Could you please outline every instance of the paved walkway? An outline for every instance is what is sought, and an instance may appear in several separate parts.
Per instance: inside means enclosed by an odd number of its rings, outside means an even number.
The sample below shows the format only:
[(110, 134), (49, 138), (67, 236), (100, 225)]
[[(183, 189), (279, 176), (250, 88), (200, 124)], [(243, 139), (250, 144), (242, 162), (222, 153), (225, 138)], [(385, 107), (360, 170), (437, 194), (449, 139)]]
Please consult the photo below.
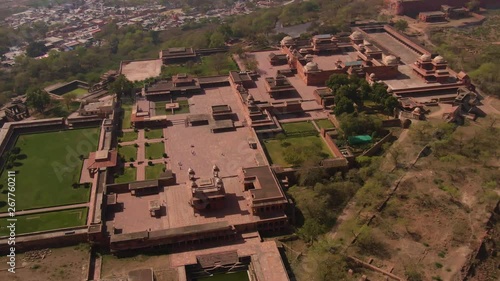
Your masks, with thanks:
[[(18, 211), (16, 212), (16, 216), (33, 214), (37, 213), (41, 213), (54, 211), (58, 211), (72, 209), (76, 208), (89, 207), (89, 203), (80, 203), (82, 204), (77, 204), (61, 206), (44, 208), (30, 210), (22, 211)], [(0, 218), (2, 218), (9, 217), (9, 213), (2, 213), (1, 215), (0, 213)]]

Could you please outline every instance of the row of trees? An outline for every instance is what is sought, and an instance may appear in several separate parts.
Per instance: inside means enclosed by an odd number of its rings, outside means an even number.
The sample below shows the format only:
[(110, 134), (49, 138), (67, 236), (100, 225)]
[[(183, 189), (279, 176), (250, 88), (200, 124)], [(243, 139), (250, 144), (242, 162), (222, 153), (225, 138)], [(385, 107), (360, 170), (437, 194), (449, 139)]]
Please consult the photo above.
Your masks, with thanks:
[(334, 74), (327, 80), (326, 85), (333, 90), (335, 98), (335, 105), (334, 112), (336, 115), (340, 115), (344, 113), (353, 113), (355, 110), (354, 104), (358, 106), (358, 111), (362, 110), (364, 105), (364, 101), (369, 100), (374, 102), (382, 108), (385, 113), (391, 114), (398, 105), (397, 99), (388, 93), (385, 85), (378, 83), (374, 83), (373, 85), (369, 85), (365, 80), (353, 75), (349, 76), (345, 74)]

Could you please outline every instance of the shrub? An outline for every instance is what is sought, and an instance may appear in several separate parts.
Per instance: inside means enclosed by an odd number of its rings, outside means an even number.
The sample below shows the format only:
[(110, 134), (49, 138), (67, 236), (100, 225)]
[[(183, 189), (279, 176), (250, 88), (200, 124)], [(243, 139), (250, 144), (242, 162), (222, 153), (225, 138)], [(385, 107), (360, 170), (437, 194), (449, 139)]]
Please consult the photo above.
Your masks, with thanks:
[(12, 148), (11, 152), (14, 154), (19, 154), (21, 150), (19, 147), (15, 147), (13, 148)]
[(119, 148), (123, 147), (119, 144), (116, 146)]
[(134, 132), (138, 133), (138, 129), (136, 128), (134, 128)]
[(163, 158), (167, 158), (167, 154), (165, 153), (163, 153)]
[(438, 267), (438, 269), (443, 267), (443, 265), (441, 263), (437, 262), (434, 264), (437, 269)]
[(135, 164), (131, 163), (128, 165), (132, 168), (135, 166), (133, 165)]
[(129, 160), (131, 161), (129, 162), (134, 162), (136, 160), (132, 157), (131, 156)]
[(151, 166), (153, 166), (154, 165), (152, 161), (148, 161), (148, 165)]
[(286, 138), (285, 134), (281, 133), (278, 133), (275, 137), (276, 139), (281, 141), (286, 139)]
[(281, 144), (282, 147), (287, 147), (291, 146), (291, 143), (287, 141), (282, 141)]
[(149, 143), (147, 142), (145, 142), (145, 146), (148, 147), (149, 145)]
[(134, 147), (138, 148), (140, 146), (136, 143), (135, 142)]

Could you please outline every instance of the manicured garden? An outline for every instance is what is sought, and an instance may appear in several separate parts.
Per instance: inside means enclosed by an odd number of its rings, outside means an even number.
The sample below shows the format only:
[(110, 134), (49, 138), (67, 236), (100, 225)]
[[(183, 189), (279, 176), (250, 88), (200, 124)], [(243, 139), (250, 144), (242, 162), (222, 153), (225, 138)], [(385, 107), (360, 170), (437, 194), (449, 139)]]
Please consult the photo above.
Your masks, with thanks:
[(321, 120), (316, 120), (314, 121), (318, 126), (321, 129), (328, 129), (335, 128), (334, 124), (328, 119), (319, 119)]
[(179, 108), (173, 110), (173, 113), (171, 109), (167, 110), (166, 111), (165, 105), (169, 103), (171, 102), (169, 101), (165, 101), (155, 102), (155, 111), (156, 115), (160, 115), (164, 114), (168, 115), (177, 114), (183, 114), (188, 113), (190, 112), (189, 107), (189, 101), (186, 99), (180, 99), (172, 101), (179, 104)]
[[(73, 227), (82, 226), (86, 224), (88, 208), (79, 208), (57, 211), (16, 216), (17, 220), (16, 225), (16, 233), (19, 234), (50, 230)], [(4, 226), (8, 225), (7, 218), (2, 218), (0, 221), (0, 236), (8, 235), (8, 229)]]
[(137, 149), (135, 146), (131, 145), (126, 145), (128, 146), (122, 146), (118, 148), (118, 154), (125, 159), (126, 162), (131, 161), (131, 158), (135, 159), (133, 160), (134, 162), (137, 158)]
[(158, 159), (163, 157), (164, 149), (164, 143), (160, 142), (158, 143), (148, 143), (150, 144), (146, 146), (146, 158), (149, 159)]
[(286, 135), (287, 134), (292, 134), (309, 132), (313, 132), (313, 131), (317, 132), (316, 128), (314, 126), (311, 122), (303, 121), (302, 122), (284, 123), (281, 124), (282, 127)]
[(286, 167), (297, 165), (301, 160), (296, 157), (302, 158), (302, 160), (307, 160), (311, 156), (318, 156), (324, 159), (333, 157), (333, 155), (319, 135), (314, 136), (291, 137), (280, 140), (276, 139), (263, 139), (263, 145), (272, 164), (277, 164)]
[(123, 112), (122, 125), (122, 129), (132, 128), (131, 127), (131, 120), (132, 108), (132, 104), (130, 103), (125, 103), (123, 104), (122, 105)]
[(52, 132), (19, 135), (14, 146), (19, 148), (18, 153), (14, 153), (14, 149), (2, 156), (11, 159), (6, 164), (0, 176), (2, 184), (0, 195), (0, 212), (5, 212), (7, 208), (6, 178), (8, 170), (16, 170), (16, 210), (23, 210), (55, 206), (88, 202), (91, 189), (81, 186), (72, 187), (75, 183), (79, 183), (84, 157), (88, 157), (89, 153), (96, 150), (99, 136), (99, 128), (87, 128)]
[(136, 174), (137, 172), (135, 167), (124, 167), (122, 173), (118, 174), (115, 175), (115, 183), (125, 183), (129, 182), (136, 181)]
[(121, 136), (119, 137), (119, 141), (122, 142), (126, 142), (133, 141), (137, 140), (138, 134), (138, 133), (134, 131), (131, 131), (127, 132), (121, 132)]
[(199, 281), (248, 281), (249, 279), (247, 271), (241, 271), (237, 272), (233, 272), (229, 273), (217, 274), (207, 277), (196, 279)]
[(149, 165), (145, 167), (146, 178), (147, 180), (152, 179), (157, 179), (162, 172), (165, 167), (165, 165), (163, 164), (155, 164), (151, 166)]
[(150, 130), (145, 130), (145, 137), (148, 139), (159, 139), (163, 137), (163, 129), (148, 129)]

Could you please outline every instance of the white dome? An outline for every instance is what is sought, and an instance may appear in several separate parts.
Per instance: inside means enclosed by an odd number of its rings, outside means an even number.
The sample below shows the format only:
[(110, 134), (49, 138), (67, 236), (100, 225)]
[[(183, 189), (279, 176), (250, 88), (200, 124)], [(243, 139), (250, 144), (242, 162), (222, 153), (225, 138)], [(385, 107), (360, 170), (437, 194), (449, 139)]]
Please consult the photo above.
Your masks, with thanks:
[(383, 61), (384, 61), (384, 64), (389, 65), (394, 65), (399, 63), (397, 58), (395, 56), (391, 55), (387, 56), (386, 56)]
[(306, 72), (317, 71), (319, 70), (319, 68), (317, 64), (318, 63), (312, 62), (308, 62), (305, 66), (305, 70)]
[(356, 40), (363, 40), (363, 36), (361, 32), (359, 31), (354, 31), (351, 35), (351, 39)]
[(430, 61), (431, 59), (431, 55), (429, 54), (424, 54), (419, 58), (423, 61)]
[(443, 57), (438, 55), (439, 56), (436, 56), (433, 60), (434, 63), (444, 63), (446, 62), (444, 58)]
[(376, 78), (376, 77), (375, 73), (372, 73), (368, 76), (372, 79)]
[(413, 110), (413, 113), (418, 114), (422, 113), (421, 112), (421, 108), (417, 107)]
[(288, 45), (293, 44), (293, 38), (290, 36), (286, 36), (282, 39), (281, 44), (284, 45)]

